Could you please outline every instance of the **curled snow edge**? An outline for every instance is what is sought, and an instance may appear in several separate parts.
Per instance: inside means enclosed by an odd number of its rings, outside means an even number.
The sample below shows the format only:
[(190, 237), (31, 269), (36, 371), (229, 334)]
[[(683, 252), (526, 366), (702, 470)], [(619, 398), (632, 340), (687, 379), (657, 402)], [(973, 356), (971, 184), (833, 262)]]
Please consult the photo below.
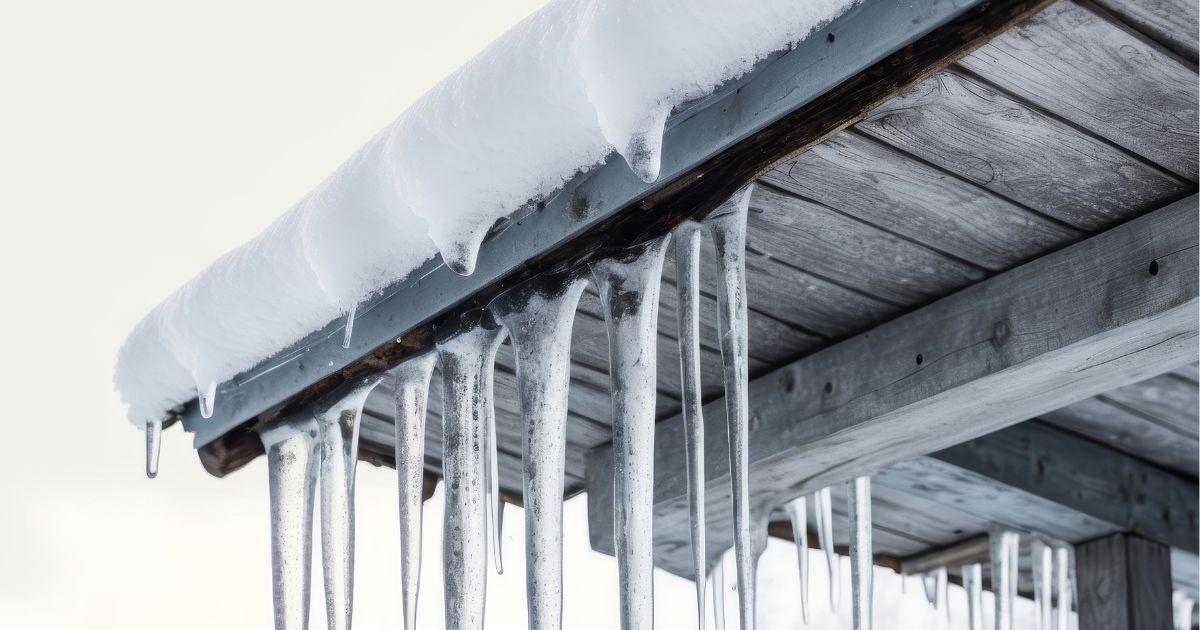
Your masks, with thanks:
[(158, 305), (134, 328), (119, 353), (114, 381), (133, 424), (141, 427), (200, 394), (210, 400), (216, 384), (234, 377), (352, 310), (360, 302), (405, 277), (436, 254), (458, 273), (471, 274), (479, 246), (495, 221), (551, 194), (576, 174), (601, 164), (614, 150), (647, 182), (657, 178), (663, 126), (674, 106), (711, 94), (720, 83), (740, 77), (769, 54), (793, 46), (859, 0), (552, 0), (428, 92), (256, 238), (226, 254)]

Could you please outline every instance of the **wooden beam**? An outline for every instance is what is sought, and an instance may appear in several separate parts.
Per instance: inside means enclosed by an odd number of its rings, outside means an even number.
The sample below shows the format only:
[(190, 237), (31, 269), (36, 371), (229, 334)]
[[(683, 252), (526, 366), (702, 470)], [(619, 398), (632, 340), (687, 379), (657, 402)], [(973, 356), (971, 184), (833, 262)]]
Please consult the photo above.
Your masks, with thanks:
[(1078, 601), (1079, 627), (1094, 630), (1168, 630), (1172, 629), (1172, 590), (1169, 549), (1164, 545), (1124, 533), (1118, 533), (1083, 544), (1076, 549), (1076, 569), (1078, 585)]
[[(1011, 270), (751, 381), (751, 489), (759, 497), (780, 502), (831, 484), (841, 483), (900, 461), (946, 448), (1076, 401), (1193, 362), (1197, 352), (1197, 203), (1194, 195), (1094, 237)], [(687, 540), (686, 483), (682, 450), (677, 448), (683, 420), (676, 416), (657, 425), (655, 527), (658, 565), (682, 575), (690, 574), (688, 551), (674, 542)], [(704, 406), (710, 558), (731, 545), (727, 439), (723, 399)], [(608, 446), (589, 453), (587, 475), (592, 547), (611, 553), (612, 469)]]

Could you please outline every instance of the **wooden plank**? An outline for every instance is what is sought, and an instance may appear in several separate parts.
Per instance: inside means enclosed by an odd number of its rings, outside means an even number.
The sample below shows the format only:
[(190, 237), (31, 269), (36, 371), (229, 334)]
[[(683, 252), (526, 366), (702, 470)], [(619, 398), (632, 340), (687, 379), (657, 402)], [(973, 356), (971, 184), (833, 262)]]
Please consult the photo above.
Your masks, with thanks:
[(947, 174), (864, 135), (848, 131), (843, 132), (771, 171), (761, 180), (938, 250), (994, 271), (1005, 269), (1045, 251), (1054, 249), (1082, 237), (1082, 232), (1030, 212), (979, 186)]
[(1076, 547), (1079, 627), (1091, 630), (1168, 630), (1172, 629), (1172, 588), (1169, 550), (1166, 546), (1120, 532)]
[(1200, 4), (1189, 0), (1095, 0), (1096, 3), (1134, 26), (1140, 31), (1195, 64), (1198, 56), (1197, 33), (1200, 28)]
[[(750, 484), (756, 495), (779, 501), (870, 473), (894, 463), (956, 444), (1114, 387), (1140, 380), (1191, 361), (1197, 353), (1197, 198), (1191, 197), (1004, 273), (751, 381)], [(724, 401), (706, 404), (706, 465), (710, 553), (729, 547), (728, 462)], [(687, 509), (683, 456), (675, 440), (660, 436), (655, 445), (656, 539), (687, 539)], [(599, 550), (611, 549), (612, 471), (608, 446), (589, 453), (587, 470), (592, 546)], [(688, 557), (656, 557), (659, 565), (687, 576)], [(680, 434), (683, 419), (676, 417), (658, 424), (659, 436)], [(1157, 274), (1148, 274), (1148, 261), (1158, 261)]]
[(1197, 76), (1195, 71), (1141, 39), (1074, 2), (1064, 1), (1052, 4), (1011, 31), (1004, 33), (962, 60), (961, 64), (1008, 92), (1029, 101), (1195, 182), (1197, 175)]
[(1101, 397), (1093, 397), (1041, 415), (1042, 419), (1056, 426), (1107, 445), (1155, 464), (1195, 478), (1200, 461), (1200, 444), (1194, 439), (1186, 439), (1177, 432), (1121, 407), (1108, 403)]
[(979, 268), (947, 257), (925, 247), (902, 239), (857, 220), (777, 189), (759, 185), (749, 204), (756, 211), (748, 216), (748, 223), (757, 227), (760, 221), (769, 222), (770, 229), (757, 229), (748, 236), (747, 246), (824, 278), (834, 278), (853, 290), (903, 305), (922, 303), (977, 281), (985, 275)]
[[(933, 453), (929, 457), (1009, 488), (1035, 496), (1103, 523), (1114, 531), (1125, 531), (1194, 553), (1200, 552), (1197, 496), (1200, 490), (1195, 481), (1169, 472), (1100, 444), (1091, 442), (1045, 424), (1028, 422)], [(1081, 533), (1053, 532), (1040, 528), (1036, 530), (1073, 543), (1081, 540)]]
[(1180, 438), (1192, 442), (1200, 441), (1200, 388), (1188, 382), (1168, 374), (1159, 376), (1128, 386), (1106, 392), (1101, 396), (1104, 401), (1139, 415), (1160, 426), (1177, 434)]
[(1010, 199), (1079, 228), (1094, 231), (1164, 204), (1192, 187), (1125, 152), (1035, 110), (957, 71), (943, 72), (887, 102), (867, 116), (856, 129)]

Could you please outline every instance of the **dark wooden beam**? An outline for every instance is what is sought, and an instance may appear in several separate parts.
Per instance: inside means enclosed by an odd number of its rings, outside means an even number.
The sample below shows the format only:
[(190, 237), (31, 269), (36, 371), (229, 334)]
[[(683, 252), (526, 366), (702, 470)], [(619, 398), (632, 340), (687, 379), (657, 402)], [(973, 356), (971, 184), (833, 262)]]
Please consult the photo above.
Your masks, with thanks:
[[(1193, 362), (1197, 352), (1197, 207), (1194, 195), (1094, 237), (1011, 270), (784, 367), (751, 382), (751, 489), (758, 498), (781, 501), (975, 438), (1073, 402)], [(656, 435), (655, 536), (662, 544), (656, 563), (683, 576), (690, 573), (687, 549), (671, 542), (687, 540), (686, 482), (682, 449), (677, 448), (683, 420), (677, 416), (659, 424)], [(727, 437), (723, 399), (705, 405), (710, 557), (731, 545)], [(613, 472), (607, 446), (589, 453), (587, 482), (592, 546), (610, 552)]]
[(1132, 535), (1118, 533), (1079, 545), (1076, 550), (1079, 627), (1091, 630), (1169, 630), (1173, 627), (1172, 608), (1171, 557), (1167, 546)]

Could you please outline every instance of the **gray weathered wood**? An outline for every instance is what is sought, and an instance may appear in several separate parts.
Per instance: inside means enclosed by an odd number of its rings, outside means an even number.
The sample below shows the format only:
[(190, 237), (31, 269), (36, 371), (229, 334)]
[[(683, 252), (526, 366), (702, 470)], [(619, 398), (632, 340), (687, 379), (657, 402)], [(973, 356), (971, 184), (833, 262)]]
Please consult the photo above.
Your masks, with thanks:
[(1125, 152), (1035, 110), (961, 73), (949, 71), (940, 73), (877, 108), (855, 127), (859, 130), (1017, 202), (1082, 229), (1096, 230), (1161, 205), (1192, 187)]
[[(939, 450), (1109, 389), (1140, 380), (1192, 361), (1197, 352), (1197, 199), (1193, 196), (1089, 239), (979, 283), (946, 298), (821, 351), (751, 382), (751, 486), (758, 497), (782, 500), (867, 473), (914, 456)], [(656, 538), (663, 541), (686, 540), (687, 516), (683, 453), (668, 436), (681, 435), (682, 420), (676, 417), (659, 424), (656, 446)], [(705, 407), (710, 554), (729, 547), (728, 468), (723, 401), (714, 401)], [(587, 472), (593, 548), (604, 550), (611, 548), (612, 469), (607, 447), (589, 454)], [(657, 557), (659, 565), (687, 575), (689, 559)], [(1149, 261), (1158, 261), (1157, 274), (1147, 273)]]
[(1095, 0), (1096, 4), (1100, 5), (1134, 26), (1139, 30), (1195, 63), (1197, 58), (1197, 36), (1200, 20), (1200, 4), (1191, 0)]
[(1194, 477), (1200, 462), (1200, 444), (1194, 439), (1188, 439), (1169, 427), (1126, 409), (1106, 402), (1103, 395), (1081, 401), (1042, 415), (1042, 419), (1054, 425), (1121, 450), (1163, 467)]
[(1079, 627), (1092, 630), (1172, 630), (1172, 588), (1169, 549), (1164, 545), (1119, 532), (1076, 547)]
[(1193, 384), (1169, 374), (1164, 374), (1133, 385), (1106, 392), (1102, 397), (1105, 401), (1135, 413), (1175, 433), (1182, 439), (1194, 442), (1200, 439), (1200, 390)]
[(1005, 269), (1039, 253), (1081, 238), (1081, 232), (1030, 212), (982, 188), (905, 155), (880, 142), (854, 132), (843, 132), (770, 172), (761, 180), (936, 249), (994, 271)]
[(1000, 87), (1194, 181), (1197, 176), (1197, 75), (1193, 70), (1139, 38), (1073, 2), (1063, 1), (1054, 3), (1014, 29), (1006, 32), (959, 62)]

